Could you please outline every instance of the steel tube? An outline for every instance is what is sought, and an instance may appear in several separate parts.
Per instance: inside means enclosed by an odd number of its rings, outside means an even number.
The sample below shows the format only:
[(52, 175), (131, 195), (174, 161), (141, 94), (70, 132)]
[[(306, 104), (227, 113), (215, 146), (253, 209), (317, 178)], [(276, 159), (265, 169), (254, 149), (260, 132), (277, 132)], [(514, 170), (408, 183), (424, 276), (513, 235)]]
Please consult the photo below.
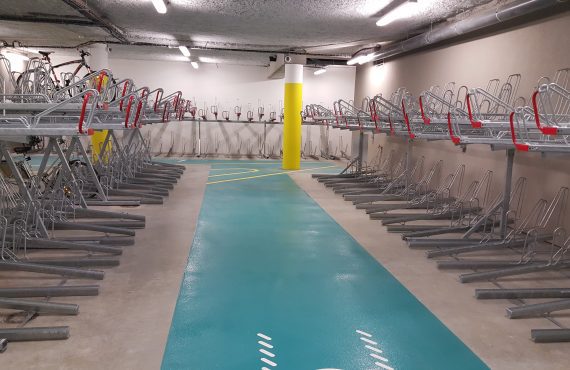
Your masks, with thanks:
[(520, 289), (475, 289), (475, 297), (478, 299), (541, 299), (570, 298), (570, 288), (524, 288)]
[(564, 299), (560, 300), (543, 303), (523, 305), (523, 306), (510, 307), (506, 308), (506, 312), (508, 317), (512, 319), (523, 318), (535, 317), (539, 317), (544, 316), (553, 312), (570, 309), (570, 299)]
[(30, 301), (18, 299), (6, 298), (0, 297), (0, 308), (35, 312), (41, 314), (71, 315), (77, 315), (79, 312), (79, 306), (75, 304), (58, 303), (48, 302)]
[(68, 339), (70, 335), (69, 328), (68, 326), (63, 326), (59, 327), (43, 327), (21, 328), (12, 328), (0, 329), (0, 338), (6, 338), (9, 342), (24, 341), (33, 341), (56, 340), (61, 340)]
[(81, 286), (59, 286), (37, 287), (24, 287), (4, 288), (0, 288), (0, 297), (11, 298), (49, 297), (80, 296), (97, 296), (99, 293), (99, 285), (83, 285)]
[(67, 276), (65, 277), (82, 278), (101, 280), (104, 278), (104, 272), (102, 271), (80, 269), (65, 267), (61, 267), (19, 262), (12, 262), (0, 261), (0, 271), (20, 271)]
[(531, 329), (531, 339), (536, 343), (547, 343), (566, 342), (570, 342), (570, 329)]
[(491, 280), (502, 277), (521, 275), (530, 273), (569, 268), (570, 267), (570, 263), (562, 263), (555, 265), (545, 265), (527, 264), (525, 265), (497, 270), (464, 274), (460, 275), (459, 279), (461, 283), (467, 283), (481, 281)]
[(94, 258), (86, 257), (88, 258), (82, 257), (84, 258), (52, 258), (30, 259), (26, 259), (26, 263), (30, 263), (48, 265), (56, 266), (73, 267), (115, 267), (120, 265), (120, 260), (117, 258), (112, 258), (98, 257)]
[(27, 247), (34, 249), (60, 249), (79, 250), (83, 250), (92, 252), (107, 253), (115, 255), (122, 255), (122, 249), (117, 247), (98, 244), (78, 243), (70, 241), (58, 240), (35, 238), (28, 238), (27, 241)]

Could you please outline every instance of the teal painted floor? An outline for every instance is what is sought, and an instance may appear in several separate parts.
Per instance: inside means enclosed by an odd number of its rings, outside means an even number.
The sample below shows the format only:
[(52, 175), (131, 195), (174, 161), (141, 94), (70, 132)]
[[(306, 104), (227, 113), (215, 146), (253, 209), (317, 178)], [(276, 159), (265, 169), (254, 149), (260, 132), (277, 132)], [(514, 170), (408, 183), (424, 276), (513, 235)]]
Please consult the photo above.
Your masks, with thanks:
[[(279, 162), (259, 161), (208, 161), (212, 168), (186, 270), (183, 278), (162, 364), (162, 369), (217, 370), (283, 369), (292, 370), (340, 369), (349, 370), (373, 369), (446, 370), (488, 369), (474, 354), (285, 174), (280, 174)], [(327, 162), (305, 162), (302, 169), (319, 168), (316, 172), (339, 171)]]

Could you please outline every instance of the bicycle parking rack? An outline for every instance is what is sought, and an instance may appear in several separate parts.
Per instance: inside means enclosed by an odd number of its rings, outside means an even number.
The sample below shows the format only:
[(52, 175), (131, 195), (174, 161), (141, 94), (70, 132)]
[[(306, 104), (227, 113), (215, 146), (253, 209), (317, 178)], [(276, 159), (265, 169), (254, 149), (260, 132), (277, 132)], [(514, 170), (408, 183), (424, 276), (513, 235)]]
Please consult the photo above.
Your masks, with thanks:
[[(142, 126), (176, 119), (185, 120), (184, 114), (195, 112), (179, 91), (165, 96), (163, 90), (136, 86), (130, 78), (115, 82), (110, 70), (100, 70), (81, 78), (70, 79), (67, 86), (57, 88), (49, 78), (48, 69), (40, 59), (32, 59), (17, 82), (6, 59), (0, 56), (0, 68), (6, 68), (11, 81), (3, 81), (0, 97), (0, 235), (0, 271), (15, 271), (71, 278), (102, 280), (105, 272), (95, 268), (117, 266), (123, 247), (134, 243), (135, 229), (145, 227), (145, 216), (89, 208), (93, 205), (137, 206), (143, 203), (160, 204), (182, 175), (185, 166), (153, 162), (148, 141), (141, 134)], [(78, 305), (22, 299), (76, 295), (98, 295), (98, 285), (63, 286), (0, 288), (0, 308), (30, 313), (21, 325), (27, 324), (36, 315), (56, 314), (77, 315)], [(0, 329), (0, 338), (15, 341), (66, 339), (69, 335), (69, 327), (40, 328), (27, 327), (14, 329)], [(32, 136), (43, 137), (47, 142), (38, 168), (34, 171), (24, 150), (21, 159), (11, 151)], [(83, 141), (97, 130), (107, 130), (107, 134), (97, 154), (90, 152)], [(122, 132), (122, 140), (116, 135), (118, 131)], [(55, 251), (57, 258), (50, 257)]]
[[(506, 308), (508, 318), (545, 317), (556, 323), (549, 315), (570, 308), (568, 288), (510, 288), (503, 287), (502, 278), (541, 273), (554, 273), (570, 268), (569, 254), (570, 238), (563, 226), (568, 190), (565, 186), (549, 201), (541, 199), (528, 209), (523, 209), (527, 179), (512, 181), (515, 152), (538, 152), (544, 155), (569, 153), (570, 149), (570, 69), (561, 69), (551, 78), (541, 78), (527, 103), (517, 96), (521, 75), (512, 74), (502, 83), (496, 79), (490, 80), (485, 88), (460, 86), (451, 81), (443, 87), (433, 86), (415, 98), (404, 88), (399, 88), (386, 99), (380, 94), (362, 101), (369, 109), (359, 109), (344, 101), (334, 101), (331, 109), (313, 104), (307, 105), (305, 110), (308, 121), (332, 128), (358, 130), (407, 138), (408, 148), (399, 162), (390, 157), (391, 165), (360, 173), (356, 171), (334, 175), (312, 175), (320, 182), (385, 224), (390, 232), (399, 232), (410, 248), (427, 248), (427, 258), (454, 258), (437, 260), (438, 269), (476, 270), (459, 276), (461, 282), (493, 281), (500, 286), (496, 289), (476, 289), (477, 299), (520, 299), (520, 305)], [(427, 173), (418, 169), (424, 165), (424, 159), (411, 160), (409, 147), (416, 140), (450, 140), (465, 151), (472, 144), (488, 145), (491, 150), (505, 150), (506, 164), (503, 191), (490, 201), (492, 172), (488, 171), (463, 189), (461, 178), (465, 168), (461, 166), (436, 186), (433, 181), (434, 172), (441, 162), (437, 161)], [(566, 328), (532, 330), (531, 337), (534, 342), (570, 341), (570, 331)], [(527, 303), (528, 299), (553, 298), (549, 302)], [(490, 255), (492, 259), (481, 259), (481, 255)], [(387, 167), (397, 170), (388, 174)], [(427, 219), (429, 224), (418, 223)]]

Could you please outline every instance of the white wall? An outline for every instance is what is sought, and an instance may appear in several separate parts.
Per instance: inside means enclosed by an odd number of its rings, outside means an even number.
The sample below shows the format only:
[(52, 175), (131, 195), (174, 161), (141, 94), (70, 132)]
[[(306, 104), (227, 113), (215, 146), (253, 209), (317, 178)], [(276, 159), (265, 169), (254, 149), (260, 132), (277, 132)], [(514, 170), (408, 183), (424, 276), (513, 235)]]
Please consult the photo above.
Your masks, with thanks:
[[(380, 93), (389, 94), (402, 85), (416, 95), (432, 85), (443, 85), (450, 81), (471, 87), (485, 87), (490, 78), (500, 78), (503, 82), (507, 75), (514, 73), (522, 73), (519, 94), (528, 100), (540, 76), (552, 76), (557, 69), (570, 67), (570, 14), (567, 12), (561, 15), (535, 22), (524, 27), (467, 42), (413, 54), (390, 61), (381, 67), (362, 66), (357, 69), (355, 100)], [(418, 140), (411, 145), (414, 158), (424, 156), (428, 165), (443, 158), (445, 165), (442, 174), (447, 175), (461, 162), (467, 166), (467, 181), (472, 180), (487, 170), (494, 170), (494, 188), (497, 193), (503, 188), (505, 163), (505, 151), (492, 152), (486, 145), (470, 145), (465, 153), (448, 141), (429, 142)], [(514, 179), (524, 175), (528, 180), (526, 203), (530, 205), (540, 198), (551, 199), (561, 186), (570, 185), (570, 170), (567, 157), (553, 156), (542, 157), (539, 153), (517, 153), (515, 157)], [(385, 153), (393, 149), (402, 154), (406, 147), (405, 140), (398, 138), (388, 138), (383, 135), (375, 135), (374, 142), (369, 145), (371, 157), (375, 156), (379, 145), (383, 146)]]
[[(279, 116), (283, 98), (283, 79), (267, 80), (268, 68), (256, 66), (218, 65), (201, 63), (199, 69), (193, 69), (188, 62), (151, 61), (124, 59), (116, 59), (111, 56), (110, 67), (115, 76), (133, 78), (137, 86), (162, 87), (166, 93), (180, 90), (185, 98), (193, 100), (199, 108), (209, 107), (217, 103), (220, 120), (222, 110), (231, 111), (233, 120), (233, 106), (242, 105), (242, 119), (245, 119), (246, 111), (251, 108), (257, 118), (257, 106), (262, 105), (265, 109), (266, 119), (272, 109)], [(239, 123), (206, 123), (201, 125), (200, 136), (201, 152), (212, 155), (258, 155), (263, 147), (263, 125)], [(304, 74), (303, 97), (306, 103), (321, 102), (329, 105), (334, 99), (354, 99), (355, 67), (330, 67), (327, 73), (315, 77), (312, 70), (306, 69)], [(197, 124), (189, 122), (170, 122), (145, 129), (145, 135), (151, 139), (153, 150), (157, 153), (165, 153), (190, 155), (197, 153), (198, 133)], [(303, 147), (307, 156), (310, 152), (320, 154), (320, 148), (325, 145), (327, 129), (318, 127), (303, 127)], [(265, 154), (280, 156), (282, 125), (267, 125)], [(348, 133), (330, 130), (329, 141), (330, 153), (340, 155), (340, 147), (346, 148), (350, 141)]]

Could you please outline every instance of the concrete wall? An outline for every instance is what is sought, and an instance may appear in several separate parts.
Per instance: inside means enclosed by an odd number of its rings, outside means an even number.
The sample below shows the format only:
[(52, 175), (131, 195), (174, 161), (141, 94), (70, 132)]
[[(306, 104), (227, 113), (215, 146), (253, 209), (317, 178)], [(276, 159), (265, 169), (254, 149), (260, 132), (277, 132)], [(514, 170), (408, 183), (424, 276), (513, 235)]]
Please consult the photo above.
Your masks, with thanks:
[[(393, 60), (380, 67), (362, 66), (357, 69), (355, 98), (358, 103), (366, 96), (372, 96), (378, 93), (389, 94), (398, 87), (404, 86), (416, 95), (432, 85), (443, 85), (450, 81), (473, 87), (485, 87), (489, 79), (496, 78), (503, 80), (511, 73), (522, 73), (519, 94), (528, 100), (538, 79), (542, 76), (552, 76), (557, 69), (570, 67), (570, 14), (567, 12), (558, 16), (530, 24), (524, 27), (459, 44), (421, 52)], [(467, 166), (467, 183), (489, 169), (494, 172), (494, 192), (500, 192), (504, 183), (505, 151), (492, 152), (488, 146), (472, 145), (464, 152), (450, 142), (425, 142), (420, 140), (411, 144), (414, 158), (425, 156), (427, 166), (442, 158), (445, 164), (442, 176), (451, 173), (459, 163)], [(526, 205), (530, 205), (540, 198), (550, 199), (560, 187), (570, 185), (569, 157), (551, 156), (543, 157), (539, 154), (518, 152), (515, 157), (514, 178), (524, 176), (528, 178)], [(369, 160), (378, 155), (378, 147), (382, 145), (384, 153), (395, 150), (401, 154), (405, 151), (406, 140), (387, 138), (383, 135), (374, 135), (369, 142)]]
[[(242, 106), (242, 120), (245, 120), (246, 111), (251, 110), (255, 113), (256, 120), (258, 106), (264, 106), (266, 116), (262, 119), (267, 119), (270, 111), (275, 111), (279, 117), (283, 98), (283, 79), (271, 80), (267, 79), (269, 68), (256, 66), (221, 65), (201, 63), (199, 69), (193, 69), (188, 62), (149, 61), (126, 59), (116, 59), (111, 56), (110, 67), (116, 76), (129, 76), (140, 86), (148, 86), (152, 89), (159, 86), (167, 92), (181, 90), (184, 97), (192, 99), (199, 108), (211, 110), (211, 105), (218, 105), (219, 119), (223, 110), (229, 111), (234, 119), (233, 109), (237, 105)], [(263, 150), (263, 144), (265, 140), (265, 155), (279, 156), (281, 148), (282, 125), (267, 125), (264, 132), (264, 126), (259, 124), (231, 123), (205, 123), (200, 126), (200, 152), (209, 155), (227, 155), (258, 156)], [(354, 99), (355, 67), (331, 67), (327, 73), (314, 77), (312, 69), (305, 69), (303, 96), (305, 102), (328, 102), (339, 98)], [(196, 123), (186, 122), (182, 123), (172, 122), (165, 124), (158, 124), (146, 129), (144, 134), (151, 139), (154, 153), (194, 155), (198, 152), (198, 128)], [(350, 150), (350, 134), (318, 127), (303, 127), (303, 148), (306, 156), (313, 152), (319, 155), (328, 142), (330, 153), (340, 155), (341, 150)], [(210, 111), (209, 117), (214, 118)]]

